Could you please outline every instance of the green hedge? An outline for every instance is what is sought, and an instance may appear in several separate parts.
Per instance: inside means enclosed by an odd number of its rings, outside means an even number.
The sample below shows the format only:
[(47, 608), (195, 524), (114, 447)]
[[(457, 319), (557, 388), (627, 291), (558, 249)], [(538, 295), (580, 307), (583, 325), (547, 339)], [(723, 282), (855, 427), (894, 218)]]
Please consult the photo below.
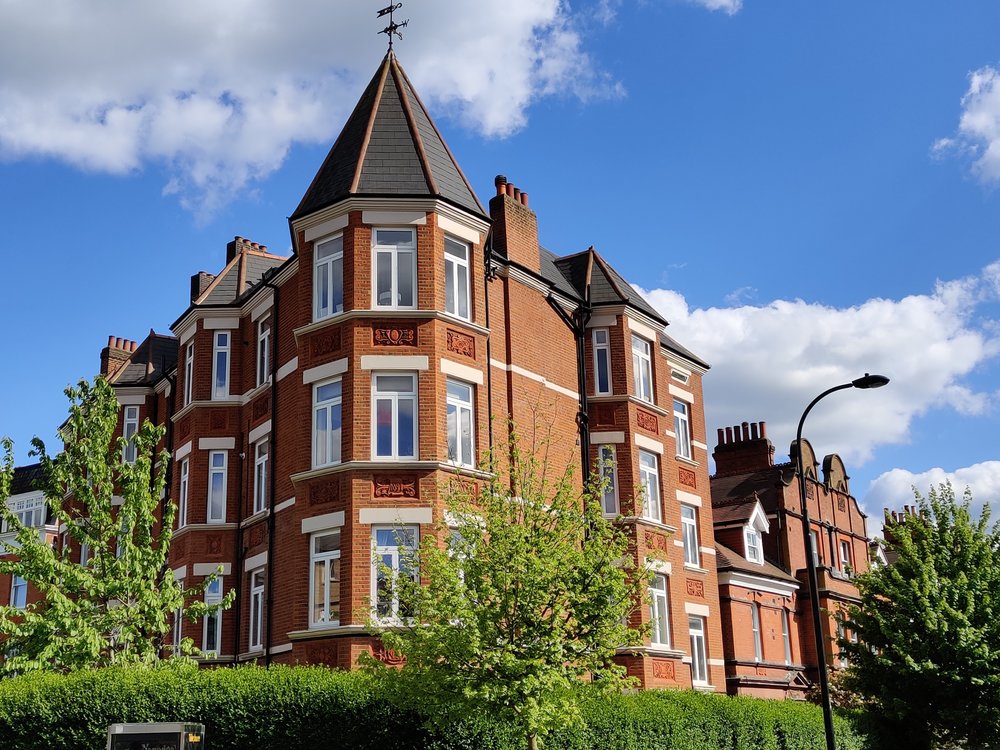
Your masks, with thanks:
[[(366, 675), (319, 668), (288, 667), (197, 670), (194, 666), (153, 669), (105, 669), (68, 675), (30, 675), (0, 682), (0, 747), (21, 750), (100, 750), (105, 748), (107, 725), (117, 722), (198, 720), (206, 725), (208, 750), (523, 750), (524, 740), (486, 716), (472, 717), (466, 724), (438, 732), (425, 729), (418, 716), (395, 710), (379, 699)], [(822, 713), (812, 705), (698, 694), (685, 691), (648, 691), (605, 699), (583, 691), (584, 727), (561, 732), (546, 742), (546, 748), (565, 750), (806, 750), (824, 747)], [(861, 750), (869, 746), (848, 722), (838, 717), (838, 749)]]

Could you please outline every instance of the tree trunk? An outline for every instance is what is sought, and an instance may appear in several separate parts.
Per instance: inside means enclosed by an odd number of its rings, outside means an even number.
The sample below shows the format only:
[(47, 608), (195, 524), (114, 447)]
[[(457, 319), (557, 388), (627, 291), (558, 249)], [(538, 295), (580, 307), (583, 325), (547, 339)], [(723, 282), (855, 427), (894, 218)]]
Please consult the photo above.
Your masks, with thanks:
[(533, 733), (528, 735), (528, 750), (538, 750), (538, 740), (536, 734)]

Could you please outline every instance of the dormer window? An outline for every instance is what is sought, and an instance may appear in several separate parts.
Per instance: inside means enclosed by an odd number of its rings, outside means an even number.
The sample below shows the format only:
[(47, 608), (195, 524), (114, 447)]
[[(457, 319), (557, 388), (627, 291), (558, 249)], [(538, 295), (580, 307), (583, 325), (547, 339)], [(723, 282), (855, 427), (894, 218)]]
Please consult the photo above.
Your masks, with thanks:
[(746, 559), (751, 562), (759, 564), (763, 564), (764, 560), (763, 554), (761, 534), (758, 530), (748, 525), (744, 530), (744, 535)]

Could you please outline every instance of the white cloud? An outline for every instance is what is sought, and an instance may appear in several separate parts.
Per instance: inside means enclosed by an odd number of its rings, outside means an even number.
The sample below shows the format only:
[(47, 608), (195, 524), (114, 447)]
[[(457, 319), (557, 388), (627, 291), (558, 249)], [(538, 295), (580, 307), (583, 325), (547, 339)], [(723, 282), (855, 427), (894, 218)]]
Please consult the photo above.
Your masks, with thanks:
[(972, 172), (985, 184), (1000, 182), (1000, 70), (990, 66), (986, 66), (969, 74), (969, 88), (961, 100), (962, 112), (955, 137), (940, 138), (932, 147), (932, 153), (939, 156), (949, 153), (955, 153), (972, 159)]
[(745, 422), (766, 421), (780, 461), (785, 459), (802, 411), (815, 396), (833, 385), (849, 382), (867, 372), (883, 374), (891, 379), (890, 385), (879, 390), (835, 393), (816, 406), (808, 419), (805, 433), (820, 455), (838, 452), (849, 466), (865, 463), (877, 445), (907, 443), (912, 419), (934, 408), (953, 409), (963, 414), (980, 414), (991, 407), (993, 395), (975, 391), (966, 378), (978, 366), (1000, 353), (996, 327), (981, 319), (982, 306), (998, 301), (997, 281), (1000, 263), (991, 264), (977, 276), (937, 283), (932, 292), (898, 299), (873, 299), (854, 307), (836, 308), (800, 300), (779, 300), (760, 306), (690, 309), (682, 295), (672, 290), (659, 289), (642, 292), (670, 322), (669, 333), (712, 365), (704, 383), (709, 449), (715, 449), (716, 429)]
[[(206, 213), (278, 168), (292, 144), (331, 142), (383, 53), (385, 41), (375, 33), (385, 25), (367, 4), (301, 0), (292, 7), (277, 0), (181, 0), (171, 4), (105, 0), (99, 3), (53, 0), (42, 10), (33, 3), (0, 3), (0, 157), (11, 159), (41, 156), (59, 159), (85, 169), (127, 174), (151, 164), (166, 166), (171, 178), (164, 192), (178, 194), (184, 203)], [(505, 136), (524, 126), (529, 106), (540, 97), (567, 94), (583, 99), (620, 93), (620, 88), (600, 73), (588, 57), (568, 6), (560, 0), (487, 0), (468, 5), (439, 0), (428, 0), (400, 10), (400, 21), (412, 10), (413, 18), (395, 49), (422, 96), (487, 136)]]
[(729, 15), (733, 15), (742, 9), (742, 0), (691, 0), (691, 1), (708, 9), (714, 11), (722, 11)]
[[(994, 516), (1000, 508), (1000, 461), (987, 461), (950, 471), (940, 468), (933, 468), (918, 474), (899, 468), (883, 473), (872, 482), (865, 499), (874, 520), (881, 521), (882, 509), (899, 510), (905, 505), (914, 505), (914, 487), (925, 497), (931, 488), (950, 481), (958, 497), (968, 488), (971, 490), (975, 509), (989, 503)], [(875, 524), (869, 531), (876, 531)]]

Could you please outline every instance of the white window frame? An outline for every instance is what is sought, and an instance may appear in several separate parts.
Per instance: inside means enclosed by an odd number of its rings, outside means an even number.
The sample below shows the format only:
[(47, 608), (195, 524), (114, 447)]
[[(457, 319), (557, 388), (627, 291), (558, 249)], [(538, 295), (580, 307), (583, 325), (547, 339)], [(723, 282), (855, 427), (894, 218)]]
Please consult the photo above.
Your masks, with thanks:
[(693, 685), (708, 685), (709, 677), (706, 640), (706, 623), (704, 617), (692, 615), (688, 615), (688, 627), (691, 655), (691, 673)]
[[(339, 464), (342, 460), (343, 412), (343, 382), (339, 377), (314, 384), (313, 393), (312, 426), (312, 464), (314, 468)], [(340, 387), (337, 394), (320, 400), (320, 390), (336, 384)], [(318, 426), (321, 416), (322, 416), (325, 426), (322, 436)], [(335, 421), (341, 425), (336, 431), (332, 427)]]
[(24, 610), (27, 605), (28, 584), (26, 579), (14, 573), (11, 579), (11, 589), (10, 606), (15, 609)]
[[(212, 612), (206, 614), (203, 619), (202, 640), (202, 652), (206, 655), (217, 656), (221, 653), (222, 625), (223, 612), (220, 606)], [(204, 597), (205, 604), (209, 606), (218, 604), (222, 601), (224, 589), (223, 578), (220, 574), (205, 588)], [(210, 632), (214, 635), (216, 648), (208, 648)]]
[[(334, 580), (339, 589), (342, 582), (339, 564), (341, 557), (341, 529), (336, 528), (319, 531), (310, 536), (309, 628), (325, 628), (339, 625), (339, 596), (336, 605), (338, 609), (335, 613), (330, 609), (330, 588)], [(322, 537), (337, 537), (337, 548), (321, 552), (316, 551), (317, 543)], [(317, 589), (317, 580), (316, 575), (318, 566), (322, 566), (323, 574), (323, 589), (320, 602), (316, 601)], [(338, 572), (335, 580), (332, 574), (335, 568)], [(317, 611), (322, 608), (320, 618), (316, 617)]]
[[(595, 328), (592, 332), (592, 338), (594, 377), (594, 395), (609, 395), (613, 392), (611, 366), (610, 330), (606, 328)], [(603, 360), (606, 376), (606, 387), (602, 389), (600, 373)]]
[(750, 562), (763, 565), (764, 561), (762, 542), (762, 536), (759, 530), (755, 528), (752, 524), (747, 524), (744, 528), (744, 542), (746, 559)]
[(254, 465), (253, 510), (254, 514), (262, 512), (268, 507), (268, 465), (270, 452), (269, 439), (265, 437), (254, 444)]
[(193, 380), (194, 358), (194, 342), (189, 342), (186, 348), (184, 383), (184, 406), (189, 405), (193, 399)]
[(256, 383), (258, 387), (270, 382), (271, 376), (270, 360), (271, 354), (270, 350), (271, 334), (271, 319), (269, 315), (258, 321), (257, 346), (257, 376)]
[[(413, 229), (402, 227), (372, 228), (373, 251), (372, 256), (372, 296), (374, 309), (417, 309), (417, 257), (416, 234)], [(400, 285), (400, 257), (404, 255), (411, 255), (411, 272), (409, 281), (412, 292), (412, 300), (410, 304), (399, 303)], [(381, 302), (379, 298), (378, 279), (379, 256), (383, 254), (388, 255), (390, 264), (390, 287), (388, 291), (389, 299), (388, 303)], [(380, 245), (378, 241), (381, 231), (396, 232), (409, 232), (412, 241), (407, 244)]]
[[(445, 236), (445, 312), (463, 320), (471, 320), (472, 314), (470, 286), (470, 265), (471, 249), (470, 244)], [(464, 301), (465, 314), (462, 313), (462, 305)], [(449, 305), (449, 291), (452, 295)], [(461, 275), (464, 270), (464, 281)]]
[(132, 464), (136, 461), (137, 455), (137, 448), (135, 440), (139, 427), (139, 406), (135, 405), (126, 405), (123, 410), (123, 437), (125, 441), (122, 459), (124, 463)]
[(79, 545), (80, 558), (80, 563), (81, 567), (85, 567), (88, 563), (90, 558), (90, 550), (89, 546), (87, 542), (80, 542)]
[(841, 539), (839, 542), (840, 568), (845, 574), (852, 565), (851, 558), (851, 545), (849, 541)]
[[(322, 239), (314, 244), (314, 276), (313, 293), (314, 303), (313, 307), (314, 321), (318, 321), (342, 313), (344, 309), (343, 235), (339, 234)], [(320, 284), (326, 282), (328, 294), (327, 303), (322, 305)], [(320, 257), (324, 246), (339, 242), (339, 250), (334, 246), (325, 257)], [(336, 305), (337, 293), (337, 268), (339, 264), (339, 289), (340, 305)]]
[(789, 614), (787, 609), (782, 609), (782, 632), (785, 664), (789, 666), (792, 662), (790, 622)]
[[(206, 523), (225, 523), (226, 518), (227, 494), (228, 455), (226, 450), (209, 451), (208, 466), (208, 487), (206, 507)], [(221, 475), (221, 516), (213, 515), (212, 511), (214, 478)], [(216, 465), (215, 457), (221, 457), (221, 466)]]
[[(373, 460), (387, 461), (416, 458), (419, 450), (418, 439), (419, 408), (418, 397), (418, 377), (416, 373), (396, 371), (372, 372), (372, 407), (371, 412), (372, 456)], [(412, 400), (412, 454), (403, 454), (399, 453), (400, 404), (407, 400)], [(382, 400), (390, 403), (390, 428), (391, 452), (387, 454), (379, 454), (378, 449), (379, 436), (378, 413), (378, 404)], [(412, 389), (408, 391), (378, 391), (379, 379), (386, 377), (407, 377), (411, 379)]]
[(264, 568), (260, 567), (249, 572), (249, 618), (248, 649), (252, 651), (263, 650), (263, 620), (265, 583)]
[[(232, 332), (227, 330), (216, 330), (213, 335), (213, 357), (212, 400), (225, 400), (230, 397), (231, 352)], [(220, 384), (220, 373), (223, 378)]]
[(811, 552), (813, 557), (814, 565), (818, 569), (821, 565), (821, 557), (819, 551), (819, 536), (818, 532), (814, 530), (809, 531), (810, 536)]
[(677, 456), (689, 460), (693, 459), (690, 417), (691, 405), (682, 400), (675, 398), (673, 404), (674, 427)]
[[(450, 464), (471, 468), (475, 468), (475, 434), (476, 430), (475, 413), (475, 388), (472, 384), (449, 377), (446, 381), (446, 423), (448, 458)], [(466, 420), (469, 428), (468, 446), (466, 451), (461, 431)], [(466, 389), (468, 397), (457, 395), (454, 390)], [(452, 443), (453, 427), (454, 429), (454, 447)]]
[(651, 579), (648, 590), (650, 601), (650, 632), (651, 644), (669, 649), (671, 644), (669, 610), (669, 580), (667, 576), (662, 574), (654, 574)]
[(662, 522), (662, 511), (661, 492), (659, 480), (659, 457), (654, 453), (639, 449), (638, 454), (640, 484), (643, 489), (643, 498), (642, 517), (657, 522)]
[[(413, 546), (408, 548), (414, 551), (419, 547), (419, 525), (407, 525), (405, 526), (372, 526), (373, 561), (371, 579), (371, 600), (373, 604), (373, 618), (382, 623), (397, 623), (402, 622), (399, 611), (398, 589), (396, 583), (401, 570), (401, 561), (403, 557), (400, 551), (404, 547), (399, 543), (399, 533), (412, 533)], [(391, 597), (387, 611), (379, 613), (379, 581), (384, 572), (381, 568), (385, 556), (389, 556), (390, 582)], [(395, 544), (378, 544), (379, 531), (393, 533)], [(419, 571), (413, 571), (412, 575), (419, 575)]]
[(598, 448), (598, 464), (601, 478), (605, 481), (602, 493), (601, 502), (603, 515), (607, 517), (617, 517), (620, 511), (617, 476), (617, 458), (615, 445), (601, 444)]
[(760, 609), (758, 604), (750, 602), (752, 632), (754, 644), (755, 657), (755, 661), (759, 662), (763, 661), (761, 624), (760, 617)]
[(181, 462), (179, 470), (179, 487), (178, 518), (177, 529), (182, 528), (187, 525), (187, 520), (189, 504), (190, 476), (189, 458), (184, 458)]
[[(17, 516), (23, 525), (28, 528), (40, 528), (45, 525), (46, 503), (43, 494), (38, 496), (17, 500), (8, 500), (8, 507), (13, 514)], [(3, 525), (3, 532), (8, 532), (12, 530), (9, 524), (5, 521)]]
[(682, 535), (684, 554), (684, 563), (689, 566), (700, 567), (700, 558), (698, 524), (698, 512), (696, 507), (681, 503), (681, 515)]
[(640, 400), (650, 403), (654, 402), (652, 375), (651, 345), (649, 341), (633, 333), (631, 346), (633, 371), (633, 383), (634, 395)]

